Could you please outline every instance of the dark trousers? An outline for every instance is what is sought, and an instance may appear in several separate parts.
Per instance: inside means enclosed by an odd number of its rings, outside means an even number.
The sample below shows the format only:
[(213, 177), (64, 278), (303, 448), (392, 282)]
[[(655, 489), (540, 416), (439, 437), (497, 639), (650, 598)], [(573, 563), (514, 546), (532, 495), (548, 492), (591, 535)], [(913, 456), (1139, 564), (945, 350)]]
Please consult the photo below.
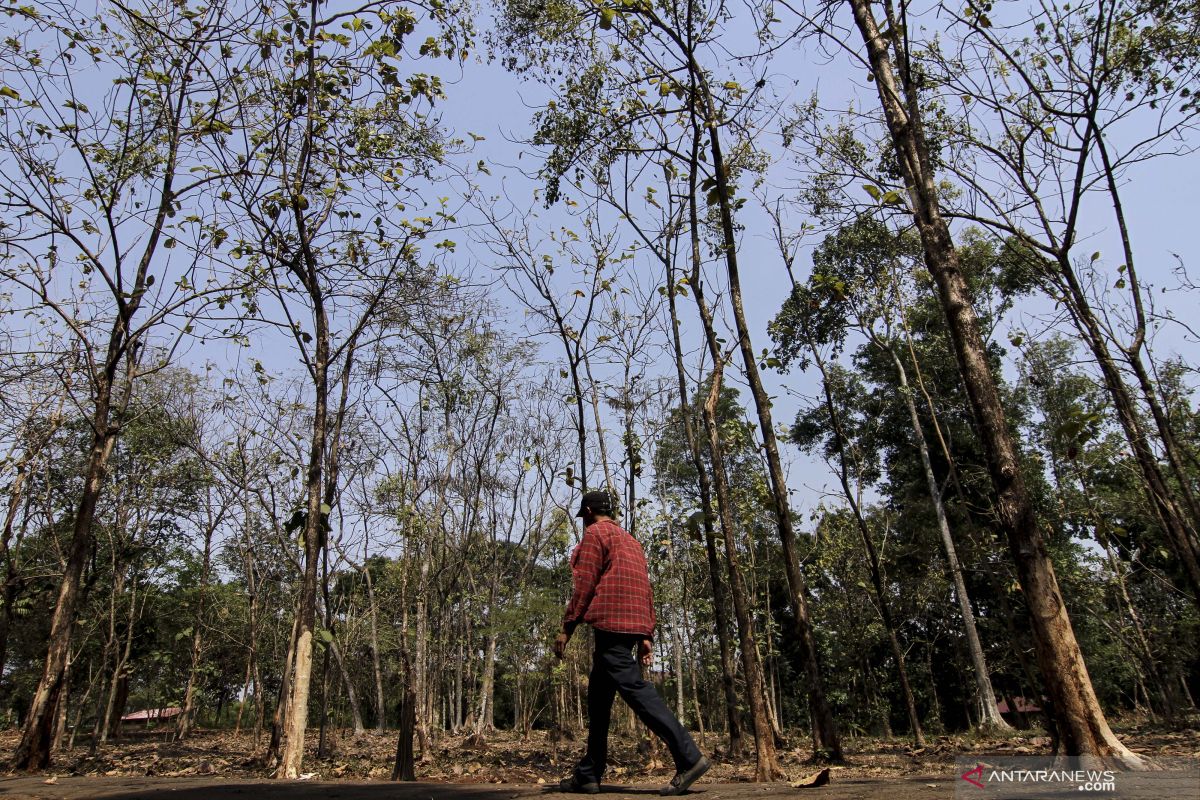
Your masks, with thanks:
[(634, 658), (634, 650), (643, 637), (635, 634), (622, 634), (595, 630), (595, 648), (588, 690), (589, 733), (586, 753), (575, 769), (575, 775), (581, 783), (600, 782), (606, 767), (610, 718), (614, 699), (617, 692), (645, 725), (667, 745), (674, 760), (677, 772), (686, 770), (699, 761), (701, 755), (692, 738), (671, 712), (652, 685), (643, 679), (640, 667)]

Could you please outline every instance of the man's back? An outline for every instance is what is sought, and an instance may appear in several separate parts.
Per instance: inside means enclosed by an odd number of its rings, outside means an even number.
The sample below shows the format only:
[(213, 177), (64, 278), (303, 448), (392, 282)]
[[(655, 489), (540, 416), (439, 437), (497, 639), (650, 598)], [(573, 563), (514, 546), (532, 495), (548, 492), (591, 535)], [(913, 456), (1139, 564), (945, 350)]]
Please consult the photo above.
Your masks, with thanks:
[(574, 593), (565, 617), (568, 623), (585, 622), (597, 629), (613, 632), (652, 636), (656, 622), (653, 599), (644, 552), (640, 544), (626, 531), (610, 519), (601, 519), (586, 528), (583, 538), (571, 556)]

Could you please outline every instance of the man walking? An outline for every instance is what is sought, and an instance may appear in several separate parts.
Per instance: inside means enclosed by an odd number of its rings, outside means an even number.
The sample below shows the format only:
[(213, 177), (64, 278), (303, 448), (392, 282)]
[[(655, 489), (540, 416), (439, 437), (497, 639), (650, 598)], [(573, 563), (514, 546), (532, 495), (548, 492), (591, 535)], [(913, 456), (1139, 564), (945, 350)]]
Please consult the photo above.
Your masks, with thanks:
[(668, 746), (677, 771), (670, 784), (659, 791), (663, 795), (682, 795), (711, 765), (650, 683), (644, 680), (632, 651), (637, 647), (640, 663), (650, 665), (653, 632), (656, 624), (652, 592), (643, 549), (639, 543), (613, 520), (613, 498), (608, 491), (585, 492), (577, 517), (582, 517), (585, 528), (583, 538), (572, 554), (573, 593), (564, 616), (562, 632), (555, 638), (554, 653), (562, 660), (569, 639), (580, 621), (593, 626), (595, 645), (588, 689), (589, 732), (586, 752), (571, 777), (561, 780), (562, 791), (597, 794), (606, 765), (609, 721), (615, 694), (619, 693), (642, 722)]

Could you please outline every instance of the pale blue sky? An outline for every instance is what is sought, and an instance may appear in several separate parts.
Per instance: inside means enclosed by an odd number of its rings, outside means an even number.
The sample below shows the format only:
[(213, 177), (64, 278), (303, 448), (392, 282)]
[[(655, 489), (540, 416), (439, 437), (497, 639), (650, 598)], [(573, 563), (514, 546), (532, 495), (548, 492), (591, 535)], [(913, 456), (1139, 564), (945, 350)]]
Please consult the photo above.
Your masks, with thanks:
[[(508, 140), (528, 137), (533, 109), (547, 96), (545, 86), (521, 81), (496, 65), (474, 58), (465, 64), (459, 80), (443, 71), (449, 97), (441, 106), (443, 121), (461, 135), (468, 131), (488, 137), (476, 145), (472, 158), (485, 158), (515, 203), (535, 186), (520, 176), (518, 169), (532, 171), (537, 167), (536, 155), (528, 148)], [(1157, 286), (1175, 286), (1176, 253), (1188, 267), (1196, 264), (1197, 246), (1194, 238), (1200, 206), (1195, 199), (1200, 180), (1200, 158), (1161, 158), (1132, 169), (1123, 193), (1143, 280)], [(772, 240), (766, 216), (750, 202), (738, 219), (746, 228), (740, 251), (748, 315), (754, 328), (755, 351), (770, 344), (765, 325), (775, 314), (790, 285)], [(876, 103), (873, 86), (851, 74), (845, 59), (830, 60), (795, 45), (782, 49), (771, 68), (772, 74), (798, 76), (795, 80), (779, 80), (777, 90), (798, 101), (818, 90), (824, 107), (842, 107), (852, 98), (861, 107)], [(813, 507), (822, 492), (834, 489), (827, 468), (787, 446), (794, 507), (801, 512)], [(1111, 265), (1122, 261), (1110, 210), (1098, 198), (1089, 204), (1081, 226), (1088, 252), (1098, 249)], [(766, 372), (769, 389), (777, 398), (776, 423), (790, 423), (798, 406), (785, 388), (809, 396), (818, 391), (811, 375)], [(1158, 333), (1157, 355), (1179, 354), (1194, 364), (1197, 344), (1187, 340), (1180, 328), (1170, 327)], [(1017, 308), (1009, 324), (1034, 327), (1051, 305), (1038, 298)], [(1192, 314), (1188, 295), (1164, 295), (1154, 290), (1155, 302), (1166, 304), (1183, 317)], [(778, 126), (765, 132), (758, 145), (777, 152), (781, 147)], [(803, 274), (810, 266), (805, 250), (798, 267)], [(695, 315), (687, 302), (681, 306), (686, 316)], [(695, 326), (688, 326), (696, 347)], [(815, 235), (807, 249), (820, 243)], [(557, 212), (538, 212), (550, 219)], [(996, 333), (1004, 338), (1007, 324)]]

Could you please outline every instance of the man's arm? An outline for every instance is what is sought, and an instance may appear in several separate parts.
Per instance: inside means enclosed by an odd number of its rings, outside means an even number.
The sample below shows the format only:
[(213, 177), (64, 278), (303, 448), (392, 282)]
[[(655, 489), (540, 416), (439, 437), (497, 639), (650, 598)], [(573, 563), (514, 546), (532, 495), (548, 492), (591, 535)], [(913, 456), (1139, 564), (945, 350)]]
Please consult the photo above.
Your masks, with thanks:
[(597, 535), (585, 531), (582, 539), (574, 554), (572, 561), (573, 593), (563, 617), (562, 633), (556, 638), (555, 649), (561, 659), (561, 651), (586, 612), (595, 593), (603, 565), (604, 555), (603, 548)]

